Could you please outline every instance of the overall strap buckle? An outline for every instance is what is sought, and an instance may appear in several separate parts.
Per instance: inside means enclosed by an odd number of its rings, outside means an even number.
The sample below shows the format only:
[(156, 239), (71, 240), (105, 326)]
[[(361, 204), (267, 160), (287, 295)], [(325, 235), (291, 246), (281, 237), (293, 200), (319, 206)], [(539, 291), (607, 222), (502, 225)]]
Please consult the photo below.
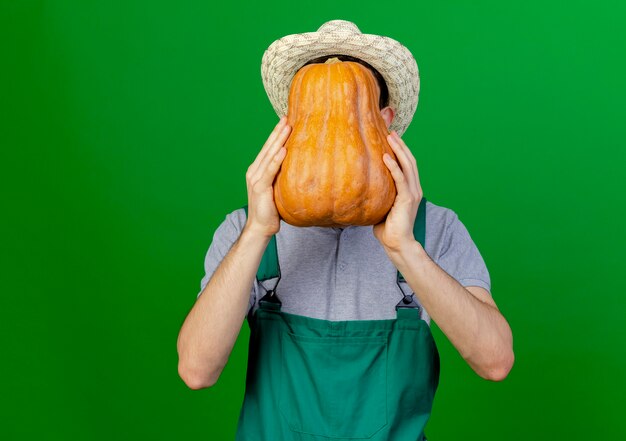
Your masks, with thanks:
[(395, 307), (396, 311), (400, 309), (415, 309), (419, 310), (420, 306), (419, 305), (416, 301), (413, 295), (414, 294), (407, 295), (405, 294)]
[(270, 289), (259, 301), (259, 305), (263, 304), (263, 306), (267, 306), (271, 309), (280, 309), (282, 303), (276, 294), (275, 289)]

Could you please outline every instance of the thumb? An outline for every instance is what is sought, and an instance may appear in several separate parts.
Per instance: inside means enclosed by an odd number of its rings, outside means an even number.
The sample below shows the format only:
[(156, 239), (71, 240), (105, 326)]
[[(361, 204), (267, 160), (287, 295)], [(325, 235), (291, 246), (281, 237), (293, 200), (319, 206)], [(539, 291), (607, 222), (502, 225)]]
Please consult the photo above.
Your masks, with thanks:
[(384, 228), (384, 221), (373, 226), (373, 233), (376, 238), (376, 239), (380, 241), (381, 239), (382, 232)]

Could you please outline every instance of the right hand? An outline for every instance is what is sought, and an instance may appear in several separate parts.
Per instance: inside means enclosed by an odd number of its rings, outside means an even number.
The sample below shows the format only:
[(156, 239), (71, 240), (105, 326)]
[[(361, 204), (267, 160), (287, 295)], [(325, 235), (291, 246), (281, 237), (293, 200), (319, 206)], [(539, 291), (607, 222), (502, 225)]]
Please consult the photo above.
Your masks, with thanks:
[(244, 229), (251, 231), (265, 238), (269, 238), (280, 230), (280, 217), (274, 201), (273, 192), (273, 182), (286, 154), (286, 149), (283, 145), (288, 137), (291, 129), (287, 122), (287, 118), (283, 117), (275, 127), (254, 161), (249, 167), (246, 173), (248, 200), (248, 217)]

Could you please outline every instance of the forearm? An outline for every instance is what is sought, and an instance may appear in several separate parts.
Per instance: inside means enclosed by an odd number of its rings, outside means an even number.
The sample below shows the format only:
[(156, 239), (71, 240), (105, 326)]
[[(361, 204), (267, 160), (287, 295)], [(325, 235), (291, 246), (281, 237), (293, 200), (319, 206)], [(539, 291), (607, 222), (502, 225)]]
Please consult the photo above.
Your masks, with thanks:
[(403, 275), (425, 309), (475, 372), (484, 378), (492, 379), (502, 377), (501, 373), (508, 369), (512, 354), (512, 333), (507, 321), (496, 308), (481, 301), (475, 297), (431, 259), (419, 243), (415, 241), (408, 244), (401, 250), (387, 251), (394, 264)]
[(229, 357), (238, 335), (247, 312), (252, 285), (264, 251), (270, 239), (252, 233), (244, 228), (243, 232), (231, 248), (196, 301), (184, 322), (179, 333), (177, 346), (179, 358), (179, 373), (187, 385), (195, 389), (211, 386), (216, 382)]

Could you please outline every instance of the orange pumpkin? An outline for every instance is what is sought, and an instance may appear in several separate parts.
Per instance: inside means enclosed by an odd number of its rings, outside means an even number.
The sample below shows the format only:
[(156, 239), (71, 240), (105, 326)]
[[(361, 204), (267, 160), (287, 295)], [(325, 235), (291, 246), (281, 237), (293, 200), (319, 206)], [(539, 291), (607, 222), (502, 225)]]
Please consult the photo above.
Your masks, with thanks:
[(393, 204), (396, 194), (395, 181), (381, 158), (385, 152), (396, 158), (386, 138), (389, 132), (378, 107), (380, 90), (375, 78), (368, 68), (358, 63), (331, 58), (325, 63), (310, 64), (301, 68), (294, 77), (290, 87), (287, 118), (292, 130), (285, 144), (287, 152), (274, 183), (274, 198), (279, 215), (289, 224), (302, 227), (310, 226), (339, 227), (350, 225), (373, 225), (383, 220)]

